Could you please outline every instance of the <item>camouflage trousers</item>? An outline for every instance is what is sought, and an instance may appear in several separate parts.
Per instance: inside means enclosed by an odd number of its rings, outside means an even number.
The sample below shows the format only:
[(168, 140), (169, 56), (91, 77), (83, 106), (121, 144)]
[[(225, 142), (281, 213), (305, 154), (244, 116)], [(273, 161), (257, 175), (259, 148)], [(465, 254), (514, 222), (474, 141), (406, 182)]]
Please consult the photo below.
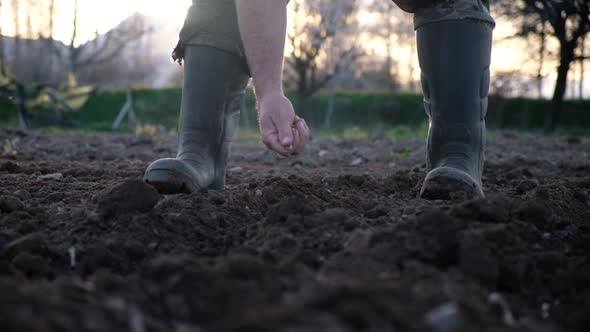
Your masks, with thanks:
[[(212, 47), (235, 54), (245, 62), (245, 55), (239, 31), (237, 16), (235, 5), (235, 0), (193, 0), (193, 5), (189, 8), (185, 22), (180, 34), (180, 40), (172, 56), (174, 60), (182, 60), (184, 53), (184, 48), (189, 45), (198, 45)], [(439, 21), (452, 20), (474, 20), (496, 25), (489, 12), (489, 0), (393, 0), (401, 9), (414, 14), (415, 27), (418, 28), (423, 25)]]

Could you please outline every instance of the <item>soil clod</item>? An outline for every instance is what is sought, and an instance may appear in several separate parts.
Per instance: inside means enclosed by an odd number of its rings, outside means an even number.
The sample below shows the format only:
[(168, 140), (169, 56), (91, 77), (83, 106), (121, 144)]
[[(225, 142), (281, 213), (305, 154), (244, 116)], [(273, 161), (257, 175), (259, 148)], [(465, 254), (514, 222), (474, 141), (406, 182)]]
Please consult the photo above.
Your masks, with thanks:
[(25, 206), (23, 202), (18, 197), (7, 195), (3, 195), (1, 196), (0, 197), (0, 210), (4, 212), (9, 212), (18, 211), (24, 209)]
[(111, 216), (117, 214), (124, 214), (136, 212), (149, 212), (158, 203), (160, 196), (155, 188), (146, 184), (142, 181), (138, 179), (136, 180), (127, 180), (120, 183), (114, 187), (98, 195), (96, 199), (98, 203), (98, 211), (105, 216)]

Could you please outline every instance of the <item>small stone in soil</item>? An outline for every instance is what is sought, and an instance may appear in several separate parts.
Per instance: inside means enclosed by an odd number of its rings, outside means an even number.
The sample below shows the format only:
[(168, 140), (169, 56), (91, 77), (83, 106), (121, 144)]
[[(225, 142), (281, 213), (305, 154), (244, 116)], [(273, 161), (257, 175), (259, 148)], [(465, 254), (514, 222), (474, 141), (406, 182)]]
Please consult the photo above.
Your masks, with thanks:
[(498, 293), (494, 292), (488, 296), (488, 301), (492, 307), (493, 310), (498, 311), (503, 320), (506, 325), (510, 326), (514, 326), (516, 322), (508, 304), (504, 298)]
[(40, 181), (44, 181), (48, 180), (59, 181), (63, 179), (63, 174), (59, 173), (52, 173), (54, 174), (49, 174), (38, 176), (37, 180), (38, 179)]
[(459, 307), (454, 303), (449, 302), (433, 309), (425, 315), (425, 319), (428, 325), (432, 327), (433, 331), (440, 332), (449, 332), (456, 331), (458, 327), (459, 323)]
[(356, 158), (358, 159), (354, 159), (350, 164), (352, 166), (358, 166), (362, 164), (363, 163), (363, 159), (361, 158)]

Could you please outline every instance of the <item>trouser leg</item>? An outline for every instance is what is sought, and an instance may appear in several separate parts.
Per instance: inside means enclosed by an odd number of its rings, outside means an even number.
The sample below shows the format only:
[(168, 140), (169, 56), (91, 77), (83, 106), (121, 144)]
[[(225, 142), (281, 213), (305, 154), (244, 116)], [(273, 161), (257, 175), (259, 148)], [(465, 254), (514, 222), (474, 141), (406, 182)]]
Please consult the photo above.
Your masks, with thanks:
[(393, 0), (402, 10), (414, 14), (415, 28), (417, 29), (426, 24), (450, 20), (465, 20), (480, 21), (495, 25), (495, 22), (490, 15), (489, 4), (490, 0)]
[(173, 54), (173, 58), (182, 58), (184, 53), (185, 46), (207, 46), (228, 52), (237, 56), (240, 63), (247, 68), (247, 64), (244, 50), (240, 34), (236, 9), (235, 0), (194, 0), (187, 13), (185, 21), (179, 35), (179, 43)]

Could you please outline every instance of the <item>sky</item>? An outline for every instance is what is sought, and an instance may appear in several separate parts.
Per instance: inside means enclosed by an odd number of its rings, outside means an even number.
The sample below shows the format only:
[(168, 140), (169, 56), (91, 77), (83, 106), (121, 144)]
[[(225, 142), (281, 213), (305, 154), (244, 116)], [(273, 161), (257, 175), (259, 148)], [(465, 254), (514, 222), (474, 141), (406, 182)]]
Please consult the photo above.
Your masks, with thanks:
[[(93, 37), (96, 32), (103, 33), (113, 28), (127, 17), (137, 12), (155, 17), (166, 24), (169, 29), (180, 29), (191, 0), (79, 0), (79, 17), (80, 31), (77, 43), (82, 43)], [(504, 41), (500, 43), (496, 43), (493, 51), (492, 68), (493, 73), (512, 71), (518, 69), (533, 74), (536, 70), (534, 61), (528, 61), (526, 57), (530, 51), (522, 41)], [(56, 0), (57, 4), (55, 22), (55, 38), (67, 42), (71, 36), (73, 0)], [(409, 68), (410, 61), (418, 68), (417, 59), (410, 57), (411, 49), (408, 45), (399, 49), (396, 55), (400, 62), (406, 62), (405, 68)], [(508, 22), (498, 22), (495, 34), (495, 40), (500, 41), (512, 33), (513, 29)], [(10, 14), (10, 10), (2, 10), (3, 14), (0, 18), (4, 35), (11, 35), (14, 31)], [(381, 53), (385, 56), (385, 47), (378, 41), (366, 42), (367, 47), (371, 47), (375, 53)], [(549, 80), (554, 79), (554, 65), (548, 65), (545, 70)], [(419, 71), (414, 71), (414, 79), (418, 79)], [(408, 76), (408, 72), (401, 72), (402, 76)], [(401, 77), (405, 80), (409, 77)], [(22, 8), (21, 12), (27, 9)]]
[[(180, 28), (191, 0), (79, 0), (79, 34), (78, 43), (82, 43), (93, 37), (97, 31), (103, 33), (113, 28), (126, 18), (137, 12), (156, 17)], [(59, 40), (68, 41), (72, 33), (73, 0), (56, 0), (54, 37)], [(1, 20), (4, 35), (14, 35), (13, 18), (10, 8), (3, 8)], [(26, 22), (25, 15), (27, 9), (23, 3), (21, 10), (21, 21)], [(26, 29), (21, 25), (21, 29)]]
[[(171, 24), (180, 27), (184, 19), (187, 9), (190, 4), (191, 0), (169, 0), (165, 1), (159, 0), (80, 0), (80, 21), (83, 22), (81, 39), (87, 39), (94, 34), (97, 28), (99, 32), (105, 32), (114, 27), (126, 18), (136, 12), (160, 18)], [(69, 35), (72, 26), (66, 22), (61, 26), (62, 34)]]

